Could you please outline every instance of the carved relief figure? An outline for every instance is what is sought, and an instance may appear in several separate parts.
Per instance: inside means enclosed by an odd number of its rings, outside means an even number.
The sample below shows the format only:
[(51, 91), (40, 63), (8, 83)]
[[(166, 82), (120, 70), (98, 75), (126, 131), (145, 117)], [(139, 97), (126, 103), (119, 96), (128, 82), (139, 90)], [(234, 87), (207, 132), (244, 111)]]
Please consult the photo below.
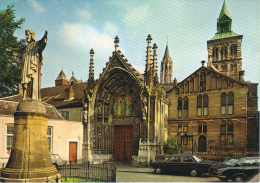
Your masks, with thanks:
[(114, 103), (114, 109), (113, 107), (114, 111), (114, 114), (116, 117), (117, 113), (117, 102)]
[(106, 104), (104, 107), (104, 114), (107, 115), (108, 115), (108, 106)]
[(22, 81), (21, 82), (23, 89), (23, 100), (26, 100), (27, 97), (32, 99), (35, 100), (40, 100), (40, 90), (42, 66), (43, 59), (42, 54), (43, 51), (46, 46), (47, 42), (47, 36), (48, 32), (46, 30), (43, 38), (39, 41), (37, 41), (35, 36), (35, 32), (29, 29), (25, 31), (27, 43), (28, 43), (22, 57), (22, 68), (21, 77)]
[(102, 106), (100, 102), (98, 105), (98, 114), (101, 114), (102, 108)]
[(133, 105), (132, 107), (133, 103), (132, 105), (132, 99), (129, 104), (129, 112), (131, 116), (132, 114), (132, 109)]
[(146, 119), (147, 113), (147, 101), (145, 97), (143, 100), (143, 110), (142, 108), (143, 115), (143, 119)]
[(121, 105), (121, 115), (125, 115), (126, 104), (125, 97), (122, 97), (120, 101)]

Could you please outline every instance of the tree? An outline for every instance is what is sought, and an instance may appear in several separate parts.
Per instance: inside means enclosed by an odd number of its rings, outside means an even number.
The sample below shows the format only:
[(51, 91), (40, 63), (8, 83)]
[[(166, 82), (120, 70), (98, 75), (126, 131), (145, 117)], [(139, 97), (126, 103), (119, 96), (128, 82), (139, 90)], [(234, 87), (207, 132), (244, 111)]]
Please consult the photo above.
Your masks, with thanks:
[(17, 93), (18, 89), (18, 83), (20, 82), (21, 68), (21, 61), (23, 50), (25, 47), (25, 39), (19, 39), (13, 35), (16, 29), (20, 29), (22, 24), (26, 20), (23, 18), (15, 21), (16, 16), (13, 9), (14, 5), (7, 5), (7, 10), (0, 10), (0, 97), (1, 97)]
[(165, 154), (170, 154), (170, 155), (178, 153), (179, 151), (177, 143), (177, 140), (173, 137), (168, 137), (168, 138), (164, 143), (164, 147), (163, 145), (164, 151)]

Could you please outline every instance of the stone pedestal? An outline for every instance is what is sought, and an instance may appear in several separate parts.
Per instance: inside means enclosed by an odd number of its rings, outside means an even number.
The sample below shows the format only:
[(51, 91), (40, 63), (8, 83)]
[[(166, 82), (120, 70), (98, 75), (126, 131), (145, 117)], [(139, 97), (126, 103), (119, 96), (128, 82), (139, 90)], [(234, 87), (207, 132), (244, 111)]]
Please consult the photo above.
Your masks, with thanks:
[(18, 104), (17, 111), (14, 115), (14, 138), (10, 157), (7, 164), (5, 169), (2, 172), (0, 179), (1, 181), (10, 182), (29, 182), (38, 182), (55, 181), (58, 174), (57, 169), (53, 166), (50, 155), (48, 141), (47, 133), (48, 123), (48, 118), (45, 107), (41, 102), (37, 101), (23, 101)]

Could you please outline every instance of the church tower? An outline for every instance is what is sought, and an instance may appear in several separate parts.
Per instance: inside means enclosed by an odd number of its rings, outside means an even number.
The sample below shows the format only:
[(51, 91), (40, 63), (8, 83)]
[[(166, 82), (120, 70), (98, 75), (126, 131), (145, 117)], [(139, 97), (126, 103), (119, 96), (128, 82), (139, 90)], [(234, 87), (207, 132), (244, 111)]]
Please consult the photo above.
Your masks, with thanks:
[(55, 81), (55, 86), (62, 85), (68, 85), (68, 81), (66, 76), (63, 70), (64, 69), (62, 69)]
[(160, 82), (161, 84), (165, 84), (172, 83), (173, 81), (173, 63), (170, 56), (168, 46), (168, 45), (167, 43), (164, 56), (162, 61), (161, 62), (161, 67), (160, 78)]
[(231, 29), (232, 23), (232, 18), (229, 13), (226, 5), (225, 1), (224, 1), (219, 17), (217, 20), (217, 32), (213, 38), (207, 41), (208, 55), (208, 66), (211, 66), (222, 73), (231, 77), (238, 80), (238, 79), (243, 80), (244, 71), (242, 71), (241, 45), (243, 36), (233, 32)]

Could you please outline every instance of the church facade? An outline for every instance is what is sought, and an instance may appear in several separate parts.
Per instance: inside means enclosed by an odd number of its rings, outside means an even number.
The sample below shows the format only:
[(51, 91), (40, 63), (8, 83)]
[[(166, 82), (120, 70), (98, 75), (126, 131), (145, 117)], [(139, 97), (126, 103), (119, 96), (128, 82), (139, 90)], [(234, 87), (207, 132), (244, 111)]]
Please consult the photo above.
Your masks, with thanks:
[[(119, 39), (116, 35), (115, 42), (115, 50), (106, 65), (98, 80), (94, 80), (94, 50), (90, 49), (90, 64), (88, 85), (84, 92), (84, 132), (83, 155), (87, 159), (102, 159), (102, 155), (111, 155), (114, 159), (114, 161), (121, 162), (131, 163), (133, 156), (143, 156), (139, 154), (142, 150), (144, 157), (148, 156), (148, 153), (156, 154), (156, 150), (161, 150), (161, 146), (167, 135), (167, 125), (168, 108), (169, 102), (166, 98), (161, 87), (159, 86), (158, 77), (156, 52), (157, 46), (154, 42), (152, 49), (151, 44), (152, 37), (148, 34), (147, 41), (147, 56), (145, 73), (141, 74), (131, 65), (118, 48)], [(160, 149), (150, 149), (149, 143), (157, 143)], [(146, 147), (141, 149), (140, 143), (147, 143)], [(153, 49), (153, 55), (150, 54)]]

